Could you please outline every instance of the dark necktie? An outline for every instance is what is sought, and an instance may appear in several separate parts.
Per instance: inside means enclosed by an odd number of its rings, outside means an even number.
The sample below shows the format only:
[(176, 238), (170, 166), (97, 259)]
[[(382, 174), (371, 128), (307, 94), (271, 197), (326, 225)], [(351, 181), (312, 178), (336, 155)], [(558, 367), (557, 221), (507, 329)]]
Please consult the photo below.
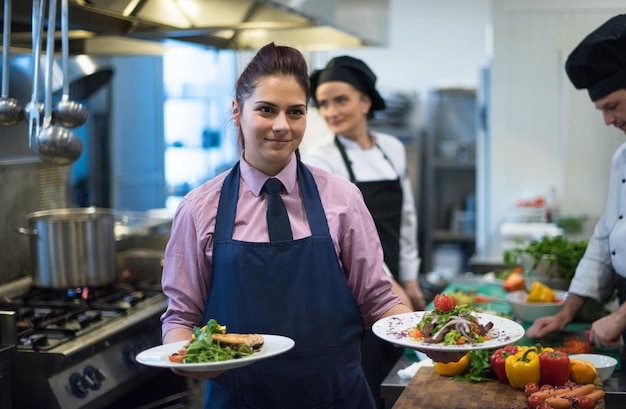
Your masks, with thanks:
[(292, 240), (292, 233), (285, 205), (279, 193), (283, 185), (277, 178), (270, 178), (264, 183), (263, 190), (267, 192), (269, 196), (267, 212), (267, 219), (270, 241), (279, 241)]

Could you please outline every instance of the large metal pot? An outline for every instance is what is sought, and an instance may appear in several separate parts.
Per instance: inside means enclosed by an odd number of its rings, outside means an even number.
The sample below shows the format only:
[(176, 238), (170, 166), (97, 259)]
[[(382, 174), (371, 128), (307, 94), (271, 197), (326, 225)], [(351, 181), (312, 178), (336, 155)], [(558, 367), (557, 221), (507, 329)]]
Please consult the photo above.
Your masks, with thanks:
[(112, 284), (116, 279), (114, 226), (115, 222), (114, 212), (108, 209), (89, 207), (45, 210), (32, 213), (26, 215), (29, 227), (20, 229), (21, 233), (30, 235), (30, 240), (33, 283), (38, 287), (64, 289), (75, 287), (102, 287)]

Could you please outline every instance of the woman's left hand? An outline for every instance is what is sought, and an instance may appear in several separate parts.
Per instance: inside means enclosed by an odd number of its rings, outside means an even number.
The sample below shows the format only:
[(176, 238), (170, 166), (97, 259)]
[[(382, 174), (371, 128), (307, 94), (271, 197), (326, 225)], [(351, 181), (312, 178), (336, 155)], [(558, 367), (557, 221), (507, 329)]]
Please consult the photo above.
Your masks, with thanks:
[(435, 362), (447, 363), (452, 362), (456, 362), (460, 360), (465, 354), (466, 356), (467, 351), (456, 352), (458, 351), (450, 352), (440, 351), (424, 350), (416, 349), (419, 351), (427, 355), (431, 359)]

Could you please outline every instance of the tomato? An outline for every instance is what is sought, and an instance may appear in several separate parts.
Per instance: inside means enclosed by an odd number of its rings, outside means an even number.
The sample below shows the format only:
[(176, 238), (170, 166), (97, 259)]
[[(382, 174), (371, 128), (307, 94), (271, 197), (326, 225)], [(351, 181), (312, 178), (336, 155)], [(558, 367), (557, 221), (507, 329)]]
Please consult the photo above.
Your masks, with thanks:
[(575, 407), (579, 409), (594, 409), (596, 405), (596, 402), (592, 399), (586, 396), (582, 396), (577, 398), (575, 403)]
[(529, 383), (524, 386), (524, 392), (527, 398), (528, 397), (529, 397), (534, 393), (539, 391), (539, 387), (537, 383)]
[(541, 391), (546, 390), (550, 390), (555, 388), (552, 385), (548, 384), (543, 384), (540, 388)]
[(502, 286), (505, 291), (510, 292), (515, 291), (522, 290), (526, 288), (526, 282), (523, 274), (518, 272), (512, 272), (503, 282)]
[(186, 352), (186, 349), (184, 348), (181, 349), (177, 351), (179, 352), (172, 353), (172, 354), (168, 356), (168, 359), (171, 361), (169, 362), (174, 362), (178, 363), (183, 361), (184, 360), (184, 356)]
[(539, 396), (535, 395), (531, 395), (528, 399), (528, 409), (537, 409), (541, 407), (544, 403), (544, 399), (543, 399)]
[(434, 298), (434, 305), (435, 309), (442, 311), (450, 311), (456, 307), (456, 300), (453, 295), (443, 294), (441, 295), (437, 294)]
[(178, 363), (183, 361), (184, 359), (184, 355), (182, 354), (174, 353), (170, 355), (169, 354), (168, 358), (170, 362), (173, 362)]

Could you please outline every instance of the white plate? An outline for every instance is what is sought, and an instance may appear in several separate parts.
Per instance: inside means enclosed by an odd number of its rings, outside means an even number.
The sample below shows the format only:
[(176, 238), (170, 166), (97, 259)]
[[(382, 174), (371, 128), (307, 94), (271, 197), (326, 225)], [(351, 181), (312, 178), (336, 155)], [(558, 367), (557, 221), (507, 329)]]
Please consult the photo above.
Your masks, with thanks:
[(422, 319), (425, 314), (430, 313), (430, 311), (418, 311), (420, 312), (405, 313), (384, 318), (376, 322), (372, 328), (374, 333), (379, 337), (384, 340), (397, 345), (413, 349), (440, 351), (466, 351), (497, 348), (514, 343), (524, 336), (525, 330), (520, 324), (505, 318), (494, 315), (481, 313), (473, 313), (479, 323), (484, 325), (489, 322), (493, 322), (493, 327), (489, 332), (491, 339), (482, 343), (471, 343), (460, 345), (450, 345), (436, 344), (418, 341), (409, 335), (409, 330), (413, 329)]
[(179, 351), (188, 341), (183, 341), (166, 344), (154, 347), (139, 353), (136, 357), (137, 362), (149, 366), (168, 368), (176, 368), (182, 370), (195, 372), (214, 371), (218, 371), (236, 368), (251, 364), (259, 360), (265, 359), (285, 352), (291, 349), (295, 344), (294, 340), (283, 336), (262, 334), (264, 339), (264, 343), (260, 351), (256, 352), (251, 355), (236, 359), (215, 362), (197, 363), (176, 363), (169, 361), (169, 356), (174, 353)]

